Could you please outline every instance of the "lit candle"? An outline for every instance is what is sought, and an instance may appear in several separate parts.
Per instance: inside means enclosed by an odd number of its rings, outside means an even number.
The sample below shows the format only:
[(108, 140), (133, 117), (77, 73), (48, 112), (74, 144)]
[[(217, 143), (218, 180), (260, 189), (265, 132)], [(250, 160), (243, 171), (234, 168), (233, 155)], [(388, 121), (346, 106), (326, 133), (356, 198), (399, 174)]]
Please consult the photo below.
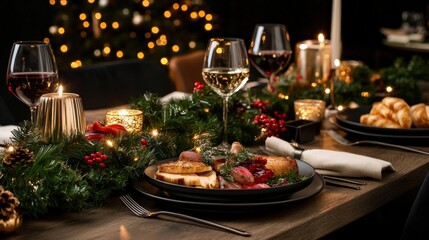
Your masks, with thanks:
[(40, 104), (38, 108), (37, 120), (36, 123), (41, 132), (43, 138), (49, 141), (56, 141), (60, 140), (62, 136), (70, 136), (79, 133), (85, 134), (86, 129), (85, 116), (81, 99), (79, 95), (74, 93), (63, 93), (63, 87), (60, 85), (58, 93), (50, 93), (42, 95), (40, 100)]
[(294, 102), (295, 118), (298, 119), (316, 121), (322, 121), (324, 117), (325, 107), (325, 103), (323, 100), (311, 99), (302, 99), (298, 100), (295, 100)]
[(341, 0), (333, 0), (332, 4), (332, 8), (331, 29), (331, 44), (332, 48), (331, 59), (331, 68), (334, 69), (336, 68), (335, 63), (334, 61), (337, 59), (341, 59), (341, 50), (342, 46), (341, 39)]
[(328, 40), (325, 40), (324, 35), (320, 33), (318, 36), (318, 40), (307, 40), (300, 42), (296, 45), (296, 58), (297, 72), (302, 76), (301, 85), (306, 85), (310, 84), (314, 82), (319, 83), (323, 83), (328, 79), (330, 70), (331, 69), (330, 62), (331, 46)]
[(107, 112), (106, 117), (106, 125), (116, 124), (120, 124), (124, 126), (129, 132), (138, 132), (142, 131), (143, 123), (143, 115), (142, 111), (138, 110), (130, 109), (122, 109), (118, 110), (114, 110)]

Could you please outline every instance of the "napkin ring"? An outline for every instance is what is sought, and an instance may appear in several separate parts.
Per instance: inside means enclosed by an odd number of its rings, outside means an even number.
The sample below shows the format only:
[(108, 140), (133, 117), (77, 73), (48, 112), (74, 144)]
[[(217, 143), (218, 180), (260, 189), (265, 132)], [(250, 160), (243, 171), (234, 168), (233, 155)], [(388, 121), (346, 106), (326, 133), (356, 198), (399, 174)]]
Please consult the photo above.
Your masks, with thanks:
[(297, 159), (301, 159), (301, 156), (304, 150), (302, 149), (295, 149), (293, 155), (294, 158)]

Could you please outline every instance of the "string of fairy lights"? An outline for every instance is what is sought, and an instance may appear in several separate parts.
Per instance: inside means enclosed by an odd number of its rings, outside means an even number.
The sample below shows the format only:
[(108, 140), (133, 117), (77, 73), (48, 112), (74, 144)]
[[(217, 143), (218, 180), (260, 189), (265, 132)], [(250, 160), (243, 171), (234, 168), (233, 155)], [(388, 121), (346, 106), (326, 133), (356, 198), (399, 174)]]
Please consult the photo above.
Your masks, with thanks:
[(56, 15), (53, 23), (49, 29), (50, 37), (44, 41), (50, 41), (61, 65), (73, 68), (77, 68), (94, 62), (130, 58), (142, 59), (146, 58), (157, 59), (163, 65), (168, 65), (169, 60), (173, 55), (201, 48), (206, 42), (204, 35), (215, 28), (215, 16), (208, 11), (202, 0), (181, 0), (173, 1), (151, 0), (130, 0), (126, 1), (110, 0), (88, 0), (76, 3), (72, 1), (62, 0), (49, 0), (50, 5), (54, 7)]

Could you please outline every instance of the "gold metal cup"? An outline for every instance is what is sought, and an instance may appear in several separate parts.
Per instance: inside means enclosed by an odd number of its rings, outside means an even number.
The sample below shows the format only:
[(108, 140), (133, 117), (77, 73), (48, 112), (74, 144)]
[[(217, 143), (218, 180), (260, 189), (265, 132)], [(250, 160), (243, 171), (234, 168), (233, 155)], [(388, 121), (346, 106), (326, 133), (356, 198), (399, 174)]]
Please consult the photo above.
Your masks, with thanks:
[(55, 93), (51, 93), (42, 95), (38, 109), (36, 124), (41, 132), (41, 136), (48, 141), (58, 142), (64, 136), (69, 136), (80, 133), (85, 134), (86, 126), (85, 116), (81, 99), (78, 94), (70, 93), (62, 93), (62, 95)]

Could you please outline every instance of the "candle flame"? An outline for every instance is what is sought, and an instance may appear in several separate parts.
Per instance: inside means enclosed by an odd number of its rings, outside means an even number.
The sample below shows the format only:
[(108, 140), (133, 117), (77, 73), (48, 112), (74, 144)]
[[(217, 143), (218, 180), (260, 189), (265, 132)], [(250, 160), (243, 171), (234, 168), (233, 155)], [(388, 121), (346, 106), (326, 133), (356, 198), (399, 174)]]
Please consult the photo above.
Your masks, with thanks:
[(126, 109), (123, 109), (119, 110), (118, 114), (122, 116), (127, 115), (128, 115), (128, 111)]
[(320, 43), (324, 43), (325, 42), (325, 38), (323, 34), (321, 33), (319, 33), (318, 36), (318, 40)]
[(63, 91), (63, 87), (61, 84), (59, 87), (58, 93), (60, 97), (62, 97)]
[(339, 59), (335, 59), (334, 61), (334, 65), (337, 67), (341, 66), (340, 65), (340, 60)]

